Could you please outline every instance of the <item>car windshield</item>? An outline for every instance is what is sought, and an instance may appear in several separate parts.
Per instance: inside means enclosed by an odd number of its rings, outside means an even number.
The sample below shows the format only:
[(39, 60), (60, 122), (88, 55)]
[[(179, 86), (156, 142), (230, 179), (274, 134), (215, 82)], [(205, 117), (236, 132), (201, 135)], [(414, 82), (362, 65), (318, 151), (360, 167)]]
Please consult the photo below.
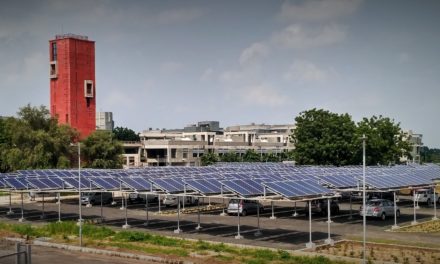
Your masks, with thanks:
[(381, 204), (381, 202), (379, 201), (370, 201), (370, 203), (369, 201), (367, 205), (372, 206), (380, 206)]
[(229, 203), (232, 204), (238, 204), (239, 202), (239, 200), (237, 199), (232, 199), (232, 201), (231, 199)]

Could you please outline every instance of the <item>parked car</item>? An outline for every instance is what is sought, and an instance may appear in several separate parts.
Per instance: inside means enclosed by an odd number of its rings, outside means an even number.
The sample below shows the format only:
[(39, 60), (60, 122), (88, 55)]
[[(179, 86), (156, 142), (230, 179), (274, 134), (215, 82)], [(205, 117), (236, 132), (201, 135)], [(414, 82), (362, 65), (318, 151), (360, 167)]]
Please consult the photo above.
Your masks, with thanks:
[[(178, 205), (178, 197), (173, 195), (167, 195), (163, 200), (163, 204), (167, 207), (176, 206)], [(180, 203), (182, 206), (184, 202), (185, 204), (186, 205), (190, 205), (197, 204), (198, 200), (198, 198), (197, 197), (187, 196), (182, 196), (184, 197), (180, 197)]]
[(257, 201), (251, 200), (231, 199), (228, 205), (227, 212), (229, 214), (235, 214), (240, 213), (240, 215), (245, 216), (250, 213), (257, 213), (258, 208), (259, 206), (260, 212), (260, 213), (264, 212), (264, 206), (260, 203)]
[(148, 198), (148, 202), (151, 203), (157, 203), (158, 201), (158, 196), (156, 195), (151, 194), (147, 195), (147, 194), (134, 193), (130, 193), (128, 199), (128, 203), (145, 203), (146, 201), (147, 196)]
[[(415, 198), (417, 202), (422, 203), (427, 203), (429, 206), (434, 200), (434, 194), (432, 190), (433, 189), (420, 189), (416, 191), (416, 193)], [(437, 200), (437, 203), (440, 203), (440, 197), (436, 197), (438, 196), (437, 192), (435, 196), (435, 200)], [(414, 195), (413, 198), (414, 200)]]
[[(384, 199), (373, 199), (366, 202), (366, 216), (369, 217), (375, 217), (384, 220), (389, 216), (393, 216), (394, 214), (394, 203), (388, 200)], [(400, 217), (400, 210), (396, 205), (396, 217)], [(362, 205), (359, 210), (360, 215), (363, 216), (363, 215)]]
[(81, 194), (81, 204), (100, 204), (101, 202), (101, 196), (102, 194), (102, 198), (103, 204), (108, 204), (112, 202), (113, 201), (112, 194), (109, 192), (86, 192)]
[[(312, 200), (311, 203), (311, 208), (312, 214), (314, 213), (319, 214), (323, 216), (326, 216), (328, 212), (328, 203), (327, 199), (324, 199), (320, 200)], [(331, 200), (330, 207), (331, 215), (335, 215), (338, 214), (340, 210), (339, 205), (336, 201), (337, 200)], [(306, 214), (307, 216), (309, 212), (308, 204), (310, 203), (306, 203), (306, 205), (304, 209)]]

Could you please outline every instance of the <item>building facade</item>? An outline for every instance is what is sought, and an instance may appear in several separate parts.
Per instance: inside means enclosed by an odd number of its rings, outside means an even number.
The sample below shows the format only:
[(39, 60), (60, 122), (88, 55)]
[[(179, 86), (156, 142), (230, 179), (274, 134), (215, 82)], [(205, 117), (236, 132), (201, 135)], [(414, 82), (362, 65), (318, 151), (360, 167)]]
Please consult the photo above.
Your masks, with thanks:
[[(249, 125), (233, 126), (221, 129), (218, 121), (204, 121), (193, 125), (189, 125), (182, 129), (170, 130), (156, 130), (150, 129), (140, 133), (141, 143), (137, 145), (132, 142), (128, 142), (123, 145), (126, 151), (124, 155), (127, 166), (156, 166), (198, 166), (202, 156), (210, 152), (215, 153), (221, 156), (231, 152), (237, 154), (239, 157), (243, 155), (249, 150), (253, 150), (261, 155), (271, 153), (277, 155), (293, 150), (294, 146), (289, 139), (291, 133), (294, 125), (290, 124), (282, 125), (275, 125), (253, 124)], [(137, 146), (138, 150), (133, 148)]]
[(57, 117), (60, 124), (68, 124), (79, 131), (80, 138), (84, 138), (91, 134), (96, 128), (96, 92), (95, 69), (95, 45), (94, 41), (90, 41), (87, 36), (82, 36), (71, 34), (65, 34), (63, 35), (56, 35), (55, 39), (49, 41), (50, 67), (50, 112), (53, 117)]
[(111, 131), (114, 129), (114, 125), (113, 116), (112, 112), (96, 112), (96, 129), (99, 130), (107, 130)]

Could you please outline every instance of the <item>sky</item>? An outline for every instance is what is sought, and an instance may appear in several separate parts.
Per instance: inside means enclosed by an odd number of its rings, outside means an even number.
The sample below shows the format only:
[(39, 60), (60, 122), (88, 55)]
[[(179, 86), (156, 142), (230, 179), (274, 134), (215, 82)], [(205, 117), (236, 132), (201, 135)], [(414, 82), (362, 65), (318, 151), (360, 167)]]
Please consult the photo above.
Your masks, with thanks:
[(321, 108), (337, 113), (349, 113), (357, 123), (364, 117), (382, 115), (394, 119), (403, 128), (423, 134), (423, 143), (429, 147), (440, 147), (440, 86), (440, 0), (417, 1), (407, 0), (311, 0), (269, 1), (265, 0), (197, 1), (134, 1), (43, 0), (39, 1), (3, 1), (0, 5), (0, 115), (13, 115), (25, 104), (49, 106), (49, 53), (48, 40), (63, 32), (85, 35), (96, 42), (96, 83), (97, 111), (112, 111), (116, 126), (128, 127), (138, 132), (150, 128), (179, 128), (198, 121), (217, 120), (223, 126), (254, 123), (277, 124), (294, 123), (294, 119), (300, 112), (314, 108)]

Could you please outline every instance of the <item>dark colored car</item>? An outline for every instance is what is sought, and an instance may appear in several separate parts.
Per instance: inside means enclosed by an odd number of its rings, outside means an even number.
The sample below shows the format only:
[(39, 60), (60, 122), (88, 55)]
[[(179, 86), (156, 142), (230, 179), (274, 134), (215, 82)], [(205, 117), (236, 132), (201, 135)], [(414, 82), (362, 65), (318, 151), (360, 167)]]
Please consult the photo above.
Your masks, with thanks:
[[(323, 216), (326, 216), (328, 211), (328, 203), (327, 199), (322, 199), (324, 200), (312, 200), (311, 203), (311, 208), (312, 214), (315, 213), (319, 214)], [(335, 200), (331, 200), (330, 207), (331, 215), (335, 215), (339, 213), (340, 209), (338, 204)], [(307, 216), (309, 212), (308, 204), (310, 203), (306, 203), (306, 205), (304, 209), (306, 214)]]

